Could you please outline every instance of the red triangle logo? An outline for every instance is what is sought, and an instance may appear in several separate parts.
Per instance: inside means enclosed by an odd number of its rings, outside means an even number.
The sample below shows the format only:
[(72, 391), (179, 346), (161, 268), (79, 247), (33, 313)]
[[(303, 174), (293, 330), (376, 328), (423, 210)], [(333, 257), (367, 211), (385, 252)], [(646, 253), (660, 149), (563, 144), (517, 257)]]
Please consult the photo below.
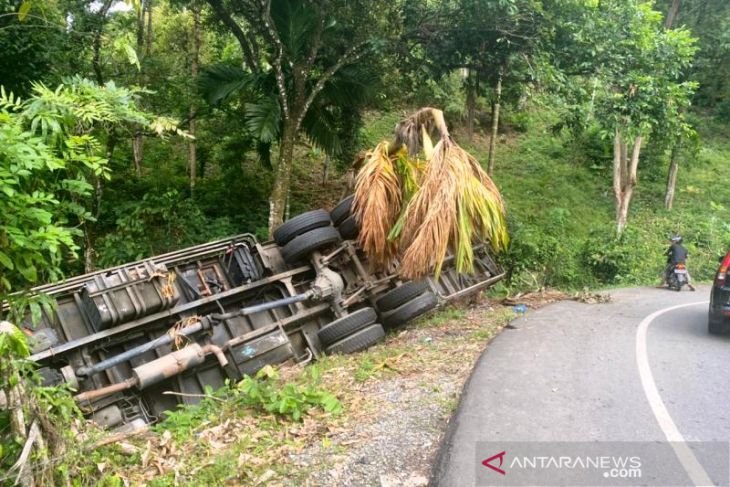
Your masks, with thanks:
[[(489, 468), (502, 475), (506, 475), (506, 471), (500, 468), (503, 463), (503, 459), (507, 451), (503, 451), (486, 459), (481, 464)], [(489, 463), (499, 458), (499, 465), (497, 466), (493, 465)]]

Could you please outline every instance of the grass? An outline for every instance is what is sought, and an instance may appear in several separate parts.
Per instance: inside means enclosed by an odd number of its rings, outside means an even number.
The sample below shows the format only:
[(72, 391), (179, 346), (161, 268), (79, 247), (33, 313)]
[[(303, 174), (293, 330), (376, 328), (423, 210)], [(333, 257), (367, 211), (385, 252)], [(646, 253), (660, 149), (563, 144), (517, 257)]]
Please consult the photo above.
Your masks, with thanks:
[[(663, 255), (669, 234), (677, 232), (683, 235), (690, 254), (689, 267), (695, 280), (711, 280), (716, 270), (717, 258), (730, 247), (730, 192), (726, 189), (730, 176), (730, 143), (725, 135), (726, 127), (706, 117), (696, 117), (702, 148), (696, 156), (682, 155), (673, 211), (664, 210), (664, 195), (669, 154), (659, 154), (651, 140), (647, 142), (639, 167), (639, 179), (629, 213), (629, 227), (621, 239), (616, 239), (614, 227), (614, 205), (611, 187), (611, 162), (610, 141), (602, 140), (591, 131), (578, 138), (566, 133), (556, 135), (548, 130), (553, 122), (550, 113), (543, 112), (529, 113), (528, 131), (523, 133), (507, 132), (497, 145), (497, 161), (494, 178), (505, 199), (512, 238), (511, 248), (503, 260), (512, 277), (511, 291), (547, 286), (570, 290), (622, 286), (655, 284), (664, 265)], [(488, 153), (487, 139), (478, 136), (466, 147), (485, 165)]]
[[(434, 380), (435, 376), (447, 377), (456, 384), (464, 380), (483, 347), (514, 315), (504, 307), (492, 312), (488, 307), (468, 308), (447, 307), (388, 335), (385, 342), (361, 353), (342, 356), (325, 357), (315, 365), (321, 377), (315, 382), (320, 388), (334, 394), (344, 406), (341, 414), (330, 414), (314, 407), (299, 421), (273, 414), (262, 413), (245, 407), (227, 392), (210, 392), (210, 398), (197, 405), (181, 409), (147, 434), (96, 450), (83, 467), (77, 468), (75, 477), (81, 485), (122, 485), (125, 481), (134, 485), (145, 483), (150, 486), (243, 484), (250, 485), (303, 485), (314, 474), (348, 453), (351, 442), (342, 440), (343, 433), (377, 420), (384, 411), (380, 398), (368, 391), (392, 380), (407, 381), (428, 392), (420, 398), (419, 408), (433, 408), (447, 418), (458, 405), (458, 396), (439, 387)], [(282, 369), (282, 383), (308, 388), (313, 382), (312, 366)], [(314, 460), (307, 464), (296, 459), (310, 452)], [(432, 426), (433, 434), (437, 436), (441, 428)]]

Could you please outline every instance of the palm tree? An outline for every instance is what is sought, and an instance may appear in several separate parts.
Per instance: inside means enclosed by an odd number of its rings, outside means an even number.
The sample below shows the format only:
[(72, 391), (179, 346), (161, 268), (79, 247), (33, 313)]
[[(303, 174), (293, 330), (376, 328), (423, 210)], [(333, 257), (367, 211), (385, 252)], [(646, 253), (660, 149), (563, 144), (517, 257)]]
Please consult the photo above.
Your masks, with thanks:
[(291, 180), (294, 147), (301, 134), (330, 153), (336, 154), (340, 149), (337, 119), (347, 110), (357, 110), (373, 91), (373, 77), (361, 61), (370, 48), (374, 30), (366, 22), (366, 15), (382, 15), (391, 5), (383, 0), (381, 8), (373, 8), (372, 2), (283, 0), (206, 0), (220, 20), (234, 35), (240, 44), (244, 60), (243, 68), (228, 67), (216, 69), (204, 75), (202, 83), (211, 100), (223, 100), (238, 92), (243, 95), (244, 113), (248, 130), (265, 146), (277, 142), (278, 148), (274, 184), (270, 198), (269, 232), (281, 223)]

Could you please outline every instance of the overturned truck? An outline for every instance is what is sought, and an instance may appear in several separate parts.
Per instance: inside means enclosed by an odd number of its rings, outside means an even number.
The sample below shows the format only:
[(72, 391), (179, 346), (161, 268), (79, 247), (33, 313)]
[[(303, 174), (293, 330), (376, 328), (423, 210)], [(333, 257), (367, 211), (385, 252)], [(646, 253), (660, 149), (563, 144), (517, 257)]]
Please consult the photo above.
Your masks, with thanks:
[(448, 258), (439, 277), (405, 282), (399, 278), (396, 265), (383, 272), (372, 273), (355, 239), (358, 229), (349, 213), (352, 198), (347, 198), (330, 212), (318, 209), (291, 218), (275, 231), (273, 241), (261, 243), (248, 233), (38, 287), (35, 291), (52, 296), (58, 304), (52, 313), (44, 312), (39, 325), (23, 324), (32, 346), (31, 360), (37, 362), (46, 384), (70, 384), (77, 392), (75, 398), (87, 416), (105, 427), (123, 429), (155, 422), (179, 404), (194, 402), (206, 387), (219, 388), (229, 379), (234, 381), (267, 365), (290, 361), (305, 363), (324, 354), (356, 352), (380, 341), (387, 331), (436, 307), (439, 303), (472, 294), (500, 280), (504, 275), (483, 244), (475, 246), (475, 274), (456, 274)]

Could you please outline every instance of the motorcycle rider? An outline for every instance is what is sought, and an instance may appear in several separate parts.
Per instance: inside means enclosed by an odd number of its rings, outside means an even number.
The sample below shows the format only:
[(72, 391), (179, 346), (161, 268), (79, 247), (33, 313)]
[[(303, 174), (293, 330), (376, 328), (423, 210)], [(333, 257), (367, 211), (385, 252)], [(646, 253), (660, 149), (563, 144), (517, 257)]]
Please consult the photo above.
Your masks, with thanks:
[[(674, 271), (675, 266), (679, 264), (685, 264), (686, 269), (686, 260), (688, 256), (688, 251), (682, 244), (683, 240), (681, 236), (677, 234), (672, 236), (670, 239), (671, 243), (670, 247), (664, 252), (667, 257), (667, 265), (662, 276), (662, 287), (667, 284), (670, 273)], [(687, 269), (687, 283), (690, 290), (695, 292), (695, 289), (691, 282), (689, 271)]]

